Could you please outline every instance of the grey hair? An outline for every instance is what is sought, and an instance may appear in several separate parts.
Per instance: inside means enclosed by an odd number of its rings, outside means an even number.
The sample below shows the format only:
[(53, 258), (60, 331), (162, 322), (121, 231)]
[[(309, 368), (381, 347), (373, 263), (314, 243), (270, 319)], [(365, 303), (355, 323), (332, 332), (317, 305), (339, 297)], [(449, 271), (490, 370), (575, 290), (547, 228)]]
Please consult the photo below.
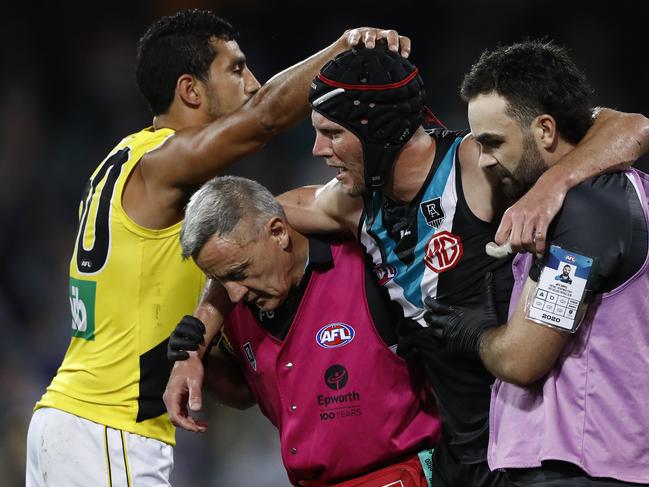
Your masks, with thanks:
[(180, 236), (182, 249), (182, 253), (184, 260), (191, 256), (195, 259), (205, 244), (215, 235), (226, 237), (232, 234), (243, 219), (253, 219), (252, 233), (248, 236), (250, 240), (259, 235), (263, 229), (264, 224), (273, 217), (286, 218), (284, 210), (280, 204), (266, 188), (257, 182), (245, 178), (233, 176), (214, 177), (204, 184), (191, 198), (186, 208), (185, 217)]

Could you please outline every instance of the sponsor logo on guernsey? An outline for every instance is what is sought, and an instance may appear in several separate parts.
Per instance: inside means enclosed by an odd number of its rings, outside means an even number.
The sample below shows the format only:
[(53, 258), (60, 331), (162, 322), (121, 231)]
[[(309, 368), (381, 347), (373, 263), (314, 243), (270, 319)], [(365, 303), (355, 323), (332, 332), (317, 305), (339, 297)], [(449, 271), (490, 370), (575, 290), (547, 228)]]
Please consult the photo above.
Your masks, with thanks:
[(347, 345), (352, 341), (355, 335), (354, 329), (349, 325), (340, 322), (338, 323), (332, 323), (324, 326), (316, 333), (316, 340), (319, 345), (324, 348), (335, 348)]
[(341, 365), (336, 364), (329, 367), (325, 372), (324, 377), (324, 381), (327, 386), (328, 387), (333, 390), (339, 390), (345, 387), (349, 378), (348, 373), (346, 368)]
[[(361, 396), (358, 391), (354, 390), (348, 392), (329, 395), (321, 394), (317, 395), (317, 404), (320, 409), (319, 413), (321, 421), (338, 420), (344, 418), (362, 416), (362, 410), (360, 404)], [(339, 391), (347, 385), (349, 377), (349, 373), (345, 367), (338, 364), (334, 364), (326, 369), (324, 376), (324, 382), (327, 387), (335, 391)]]
[(460, 237), (453, 234), (447, 231), (443, 231), (435, 234), (429, 241), (426, 247), (426, 252), (423, 260), (427, 267), (435, 272), (440, 273), (447, 271), (455, 267), (460, 260), (463, 254), (463, 247)]
[(431, 200), (425, 201), (420, 204), (420, 209), (424, 217), (427, 224), (428, 225), (434, 228), (438, 228), (444, 220), (445, 216), (441, 203), (441, 199), (442, 198), (438, 197)]
[(95, 340), (95, 308), (96, 282), (70, 278), (69, 285), (69, 297), (72, 319), (72, 336), (78, 338), (89, 340)]
[(333, 406), (347, 406), (347, 403), (360, 401), (360, 394), (356, 391), (353, 391), (342, 394), (334, 395), (318, 395), (317, 398), (318, 405), (326, 407)]
[(250, 342), (246, 342), (243, 346), (244, 353), (252, 368), (252, 369), (256, 371), (257, 369), (256, 359), (253, 352), (251, 343)]
[(373, 270), (377, 278), (379, 286), (384, 286), (394, 278), (397, 274), (397, 270), (395, 266), (388, 264), (376, 266)]

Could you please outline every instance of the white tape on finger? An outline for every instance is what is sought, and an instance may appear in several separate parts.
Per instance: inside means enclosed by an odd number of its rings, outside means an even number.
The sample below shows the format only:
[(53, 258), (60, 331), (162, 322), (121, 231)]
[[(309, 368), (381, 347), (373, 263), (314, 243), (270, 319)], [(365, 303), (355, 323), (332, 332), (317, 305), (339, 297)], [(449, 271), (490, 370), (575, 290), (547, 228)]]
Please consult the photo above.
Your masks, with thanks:
[(494, 242), (490, 242), (486, 244), (485, 249), (486, 254), (492, 257), (500, 259), (508, 256), (512, 254), (512, 248), (509, 242), (499, 246)]

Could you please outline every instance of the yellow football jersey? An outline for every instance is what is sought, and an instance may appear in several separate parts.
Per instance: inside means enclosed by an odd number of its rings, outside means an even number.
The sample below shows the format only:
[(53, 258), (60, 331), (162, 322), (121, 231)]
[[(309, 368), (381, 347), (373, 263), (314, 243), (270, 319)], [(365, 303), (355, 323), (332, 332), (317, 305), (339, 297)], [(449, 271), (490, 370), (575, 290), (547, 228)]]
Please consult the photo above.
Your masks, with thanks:
[(72, 339), (62, 364), (52, 382), (36, 407), (53, 407), (104, 425), (174, 444), (176, 431), (169, 420), (161, 398), (171, 367), (166, 358), (167, 339), (182, 315), (193, 313), (206, 278), (192, 260), (182, 261), (179, 237), (182, 222), (162, 230), (153, 230), (141, 227), (128, 217), (121, 204), (124, 185), (130, 174), (145, 152), (154, 149), (174, 132), (169, 129), (154, 130), (149, 128), (125, 138), (96, 169), (89, 182), (79, 210), (79, 231), (70, 265), (69, 293), (72, 316)]

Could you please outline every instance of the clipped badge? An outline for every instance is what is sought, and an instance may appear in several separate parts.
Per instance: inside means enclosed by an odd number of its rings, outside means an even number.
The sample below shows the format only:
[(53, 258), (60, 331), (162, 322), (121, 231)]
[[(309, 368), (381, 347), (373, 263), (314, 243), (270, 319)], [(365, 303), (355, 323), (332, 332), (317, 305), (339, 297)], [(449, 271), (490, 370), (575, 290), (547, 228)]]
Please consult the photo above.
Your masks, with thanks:
[(593, 267), (594, 259), (590, 257), (552, 245), (547, 256), (537, 284), (526, 303), (526, 318), (538, 323), (553, 327), (571, 333), (576, 332), (583, 318), (585, 310), (583, 305), (588, 291), (587, 284)]

